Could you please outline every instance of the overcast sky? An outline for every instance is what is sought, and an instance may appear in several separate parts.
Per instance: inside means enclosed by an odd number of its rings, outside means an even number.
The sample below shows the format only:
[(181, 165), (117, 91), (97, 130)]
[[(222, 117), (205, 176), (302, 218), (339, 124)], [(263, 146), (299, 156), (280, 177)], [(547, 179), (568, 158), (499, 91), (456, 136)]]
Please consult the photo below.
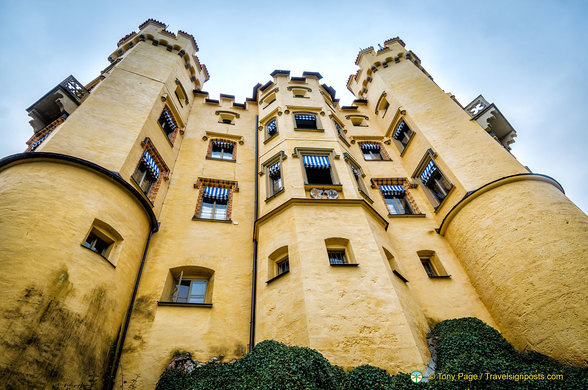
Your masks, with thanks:
[(200, 49), (197, 56), (206, 65), (212, 78), (202, 87), (215, 99), (219, 93), (234, 94), (239, 103), (250, 97), (254, 84), (267, 82), (273, 69), (289, 69), (294, 77), (305, 71), (318, 71), (324, 76), (322, 81), (335, 88), (342, 104), (350, 104), (353, 98), (346, 88), (347, 77), (357, 70), (354, 61), (359, 50), (397, 36), (401, 37), (441, 88), (454, 94), (464, 106), (480, 94), (496, 104), (519, 134), (511, 152), (534, 172), (552, 176), (562, 184), (568, 196), (584, 210), (588, 212), (588, 171), (586, 122), (588, 94), (588, 1), (377, 1), (294, 1), (290, 2), (238, 1), (207, 2), (195, 1), (59, 1), (0, 0), (0, 33), (4, 38), (0, 60), (0, 79), (4, 92), (0, 97), (0, 157), (24, 151), (26, 141), (33, 133), (24, 110), (70, 74), (84, 84), (95, 78), (108, 64), (107, 58), (116, 48), (117, 41), (150, 17), (167, 24), (170, 31), (183, 30), (194, 35)]

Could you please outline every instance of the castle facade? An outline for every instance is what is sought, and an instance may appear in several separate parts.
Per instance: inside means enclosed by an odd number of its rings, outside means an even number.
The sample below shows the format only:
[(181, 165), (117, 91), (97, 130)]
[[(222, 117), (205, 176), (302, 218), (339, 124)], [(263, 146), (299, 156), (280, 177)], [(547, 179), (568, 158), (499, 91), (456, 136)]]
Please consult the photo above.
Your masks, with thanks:
[(199, 48), (188, 32), (171, 33), (159, 21), (149, 20), (120, 40), (109, 58), (111, 65), (85, 87), (70, 76), (29, 108), (34, 133), (25, 152), (0, 160), (0, 265), (2, 272), (0, 383), (7, 387), (38, 388), (99, 382), (108, 387), (134, 378), (142, 388), (152, 388), (176, 351), (188, 351), (199, 361), (222, 355), (226, 361), (242, 356), (257, 342), (268, 339), (317, 349), (333, 363), (348, 368), (368, 363), (392, 372), (422, 370), (431, 361), (426, 336), (430, 326), (445, 319), (474, 316), (499, 330), (516, 348), (535, 350), (572, 365), (587, 365), (588, 340), (586, 330), (588, 217), (565, 196), (557, 180), (527, 170), (509, 151), (516, 133), (495, 105), (480, 96), (465, 107), (438, 87), (417, 58), (398, 37), (384, 42), (380, 49), (366, 48), (357, 55), (358, 72), (349, 78), (348, 87), (357, 98), (351, 106), (340, 106), (334, 90), (321, 82), (317, 71), (292, 76), (288, 70), (274, 70), (268, 83), (255, 85), (251, 98), (240, 104), (229, 94), (214, 98), (202, 90), (209, 73), (195, 54)]

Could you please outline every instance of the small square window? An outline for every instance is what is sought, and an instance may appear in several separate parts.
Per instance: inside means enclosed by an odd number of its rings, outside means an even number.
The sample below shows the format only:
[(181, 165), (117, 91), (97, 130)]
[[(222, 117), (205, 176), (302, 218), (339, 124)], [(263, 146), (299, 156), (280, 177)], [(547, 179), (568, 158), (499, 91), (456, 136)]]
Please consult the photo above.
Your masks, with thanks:
[(295, 114), (294, 117), (297, 129), (318, 129), (317, 122), (317, 118), (315, 114)]
[(233, 160), (234, 143), (229, 142), (217, 141), (213, 141), (211, 153), (210, 157), (215, 159), (228, 160)]
[(114, 240), (111, 239), (99, 231), (97, 229), (93, 228), (82, 245), (87, 248), (97, 253), (106, 258), (107, 258), (111, 248), (112, 244), (114, 244)]
[(383, 160), (383, 157), (381, 151), (381, 146), (378, 144), (364, 143), (366, 144), (361, 144), (360, 147), (364, 156), (364, 159), (368, 161), (377, 160)]
[(328, 255), (330, 265), (346, 264), (348, 263), (345, 251), (344, 249), (340, 250), (328, 250)]

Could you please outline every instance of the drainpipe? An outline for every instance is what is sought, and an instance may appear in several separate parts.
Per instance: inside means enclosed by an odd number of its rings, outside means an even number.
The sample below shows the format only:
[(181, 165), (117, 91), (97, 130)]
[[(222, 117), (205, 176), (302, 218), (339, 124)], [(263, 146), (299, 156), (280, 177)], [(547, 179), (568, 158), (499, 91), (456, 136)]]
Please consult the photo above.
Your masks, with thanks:
[(139, 285), (147, 254), (151, 239), (153, 233), (157, 232), (159, 228), (159, 222), (153, 226), (149, 233), (145, 246), (141, 262), (134, 287), (131, 298), (130, 304), (127, 312), (125, 321), (120, 338), (120, 342), (116, 352), (112, 371), (107, 383), (104, 384), (104, 389), (113, 389), (118, 368), (127, 332)]
[(251, 305), (250, 330), (249, 351), (253, 350), (255, 343), (255, 322), (256, 300), (257, 280), (256, 276), (257, 272), (257, 248), (258, 244), (255, 235), (255, 227), (258, 216), (258, 167), (259, 163), (258, 154), (258, 133), (257, 129), (258, 125), (258, 115), (256, 115), (255, 134), (255, 153), (254, 192), (255, 199), (254, 200), (254, 216), (253, 247), (252, 272), (252, 282)]

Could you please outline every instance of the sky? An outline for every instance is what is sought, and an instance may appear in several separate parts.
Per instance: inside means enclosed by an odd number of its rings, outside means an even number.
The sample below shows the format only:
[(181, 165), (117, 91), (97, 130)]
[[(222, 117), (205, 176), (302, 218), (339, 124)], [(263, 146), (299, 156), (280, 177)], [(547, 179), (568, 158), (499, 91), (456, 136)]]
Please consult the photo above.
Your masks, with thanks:
[(354, 62), (359, 50), (397, 36), (421, 59), (421, 63), (443, 90), (453, 93), (464, 106), (480, 94), (499, 108), (518, 134), (511, 153), (534, 172), (549, 175), (561, 183), (567, 194), (579, 207), (588, 213), (588, 134), (585, 130), (588, 108), (588, 1), (527, 1), (521, 0), (472, 2), (444, 0), (396, 1), (231, 1), (207, 2), (194, 0), (156, 1), (70, 1), (0, 0), (0, 34), (4, 37), (0, 59), (0, 81), (4, 91), (0, 98), (0, 157), (24, 151), (32, 132), (25, 109), (72, 73), (83, 85), (92, 80), (109, 64), (107, 58), (116, 48), (117, 41), (150, 17), (164, 23), (171, 32), (182, 30), (194, 35), (200, 50), (197, 55), (212, 77), (203, 87), (215, 99), (221, 93), (235, 95), (238, 103), (251, 96), (254, 84), (267, 82), (273, 69), (287, 69), (296, 77), (304, 71), (321, 72), (325, 83), (335, 88), (343, 106), (351, 104), (353, 97), (346, 87), (347, 78), (358, 70)]

